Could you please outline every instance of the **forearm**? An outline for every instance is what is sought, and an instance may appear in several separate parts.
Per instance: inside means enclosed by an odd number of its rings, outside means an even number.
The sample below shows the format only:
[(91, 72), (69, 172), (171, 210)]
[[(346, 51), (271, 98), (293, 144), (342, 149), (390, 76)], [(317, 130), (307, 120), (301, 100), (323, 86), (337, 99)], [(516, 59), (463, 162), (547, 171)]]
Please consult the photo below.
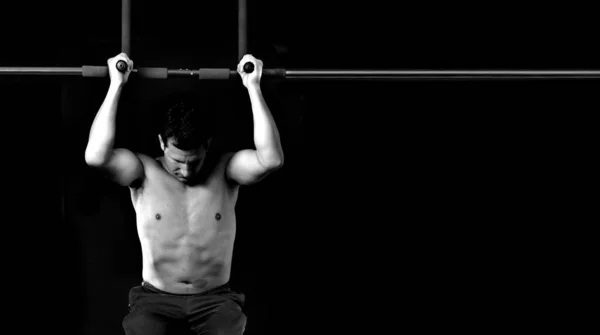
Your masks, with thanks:
[(91, 128), (85, 155), (86, 162), (90, 163), (101, 164), (108, 159), (112, 151), (115, 137), (116, 125), (116, 116), (118, 103), (122, 90), (122, 85), (111, 84), (104, 101), (96, 115)]
[(259, 160), (265, 167), (278, 166), (283, 163), (283, 153), (278, 130), (270, 111), (264, 99), (260, 86), (251, 86), (248, 91), (250, 98), (253, 116), (254, 134), (254, 142)]

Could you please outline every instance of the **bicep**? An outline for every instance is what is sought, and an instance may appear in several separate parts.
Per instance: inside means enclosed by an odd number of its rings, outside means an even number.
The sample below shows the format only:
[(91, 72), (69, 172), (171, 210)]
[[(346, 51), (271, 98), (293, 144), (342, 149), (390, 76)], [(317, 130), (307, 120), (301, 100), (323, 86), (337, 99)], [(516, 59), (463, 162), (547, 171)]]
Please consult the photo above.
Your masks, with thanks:
[(247, 185), (255, 183), (263, 179), (271, 170), (262, 165), (255, 150), (249, 149), (241, 150), (232, 155), (226, 166), (226, 174), (228, 179), (242, 185)]
[(104, 172), (106, 172), (108, 178), (122, 186), (131, 186), (141, 180), (144, 175), (143, 165), (138, 156), (129, 150), (122, 148), (114, 149), (108, 162), (101, 167)]

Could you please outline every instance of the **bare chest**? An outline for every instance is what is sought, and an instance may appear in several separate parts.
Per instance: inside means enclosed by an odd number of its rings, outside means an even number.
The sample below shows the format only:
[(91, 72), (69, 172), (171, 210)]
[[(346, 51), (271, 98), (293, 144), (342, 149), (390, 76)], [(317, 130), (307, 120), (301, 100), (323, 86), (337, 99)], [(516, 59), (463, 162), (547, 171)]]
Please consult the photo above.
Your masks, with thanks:
[(178, 243), (185, 239), (195, 243), (202, 244), (204, 240), (209, 240), (220, 234), (235, 231), (235, 207), (236, 195), (223, 183), (218, 180), (214, 180), (201, 186), (185, 187), (174, 181), (164, 178), (156, 178), (148, 181), (146, 186), (134, 197), (134, 206), (136, 210), (138, 230), (142, 238), (156, 242), (160, 241)]

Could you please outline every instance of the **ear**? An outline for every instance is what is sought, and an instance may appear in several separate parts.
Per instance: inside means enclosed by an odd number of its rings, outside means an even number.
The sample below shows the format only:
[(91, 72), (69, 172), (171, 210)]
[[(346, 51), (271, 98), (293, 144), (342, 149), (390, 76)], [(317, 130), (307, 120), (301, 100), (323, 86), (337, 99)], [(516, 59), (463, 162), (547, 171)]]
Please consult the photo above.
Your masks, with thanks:
[(158, 136), (160, 144), (162, 150), (164, 151), (166, 147), (161, 135), (159, 134)]

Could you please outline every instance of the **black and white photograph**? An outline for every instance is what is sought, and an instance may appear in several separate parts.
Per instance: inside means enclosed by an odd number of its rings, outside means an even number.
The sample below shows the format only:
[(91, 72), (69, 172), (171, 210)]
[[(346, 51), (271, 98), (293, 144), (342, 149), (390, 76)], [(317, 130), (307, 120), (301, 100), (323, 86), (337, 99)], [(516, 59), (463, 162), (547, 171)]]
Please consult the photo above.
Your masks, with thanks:
[(565, 256), (566, 245), (580, 239), (567, 231), (585, 220), (578, 217), (591, 201), (570, 187), (588, 185), (578, 164), (592, 159), (595, 151), (579, 152), (595, 142), (594, 118), (600, 107), (600, 58), (598, 16), (590, 3), (462, 2), (225, 0), (221, 1), (64, 0), (4, 2), (0, 8), (0, 89), (4, 183), (3, 256), (3, 334), (119, 335), (468, 334), (558, 333), (579, 335), (581, 323), (568, 321), (561, 310), (572, 303), (560, 304), (556, 271)]

